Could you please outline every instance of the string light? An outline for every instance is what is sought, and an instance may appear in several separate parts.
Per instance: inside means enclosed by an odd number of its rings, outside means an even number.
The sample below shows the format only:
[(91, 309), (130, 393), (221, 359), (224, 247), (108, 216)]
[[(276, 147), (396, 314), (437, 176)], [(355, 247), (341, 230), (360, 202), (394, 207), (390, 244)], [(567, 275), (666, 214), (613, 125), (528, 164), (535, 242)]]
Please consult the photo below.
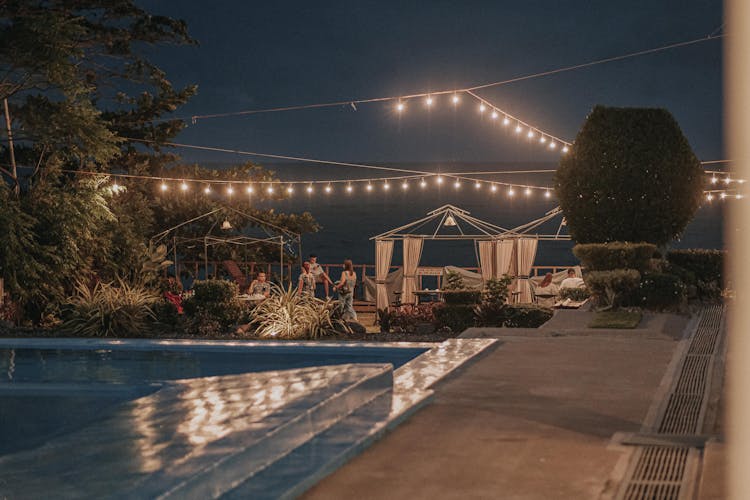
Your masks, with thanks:
[(503, 123), (504, 126), (508, 126), (510, 123), (509, 117), (505, 116), (502, 123)]
[(330, 184), (326, 186), (324, 190), (325, 190), (326, 194), (330, 194), (332, 190), (332, 188)]
[(479, 107), (479, 111), (480, 113), (484, 113), (486, 110), (487, 109), (485, 104), (483, 102)]
[(507, 193), (509, 197), (513, 197), (515, 193), (515, 192), (512, 186), (509, 188)]
[(712, 201), (714, 197), (713, 194), (709, 193), (706, 196), (706, 197), (708, 201)]
[(290, 184), (287, 188), (287, 193), (289, 194), (293, 194), (294, 190), (293, 186), (291, 185)]
[(426, 182), (423, 177), (420, 182), (420, 186), (423, 190), (424, 189), (427, 187), (427, 182)]
[(522, 130), (522, 128), (520, 124), (518, 124), (515, 129), (516, 134), (517, 133), (520, 133)]
[(210, 185), (206, 185), (206, 187), (204, 189), (204, 193), (208, 195), (209, 194), (211, 193), (211, 189)]
[(400, 112), (404, 111), (405, 107), (405, 106), (402, 102), (398, 102), (396, 106), (396, 110), (399, 112)]
[(724, 183), (728, 185), (729, 184), (733, 181), (731, 179), (728, 175), (725, 179), (724, 177)]
[(531, 194), (531, 189), (528, 187), (527, 186), (524, 192), (524, 193), (526, 196), (530, 196)]
[(388, 181), (385, 181), (383, 185), (383, 189), (386, 191), (390, 189), (390, 185)]
[(457, 189), (459, 189), (461, 186), (461, 184), (459, 180), (456, 180), (454, 184), (454, 188)]
[(475, 181), (475, 187), (476, 189), (480, 189), (481, 188), (481, 184), (478, 180), (476, 183)]
[(312, 183), (311, 185), (307, 186), (306, 190), (308, 194), (309, 193), (312, 194), (314, 190), (313, 185), (312, 187)]
[(533, 138), (535, 134), (534, 134), (533, 130), (530, 129), (528, 133), (527, 132), (527, 137), (529, 138)]
[(454, 93), (454, 94), (451, 99), (453, 104), (456, 105), (459, 103), (460, 99), (458, 95)]
[(409, 186), (407, 181), (404, 181), (402, 184), (402, 188), (403, 190), (407, 190)]
[(556, 147), (557, 146), (555, 141), (554, 140), (550, 142), (549, 147), (549, 148), (554, 150)]
[(231, 196), (234, 192), (234, 188), (230, 185), (231, 186), (228, 186), (226, 190), (227, 194)]
[(348, 184), (346, 188), (347, 193), (352, 193), (353, 189), (353, 186), (350, 184)]
[(117, 182), (114, 182), (111, 187), (111, 191), (116, 194), (120, 191), (121, 187)]
[(168, 190), (168, 186), (163, 180), (160, 185), (160, 190), (164, 192)]
[(274, 189), (273, 185), (269, 185), (266, 190), (266, 192), (270, 195), (274, 193)]
[(366, 187), (366, 189), (368, 192), (372, 191), (373, 188), (371, 184), (370, 185), (369, 181)]
[(549, 189), (547, 190), (546, 190), (544, 195), (546, 199), (547, 198), (550, 198), (551, 194)]
[(736, 200), (737, 198), (738, 200), (743, 198), (743, 195), (741, 194), (736, 194), (735, 196)]
[(546, 140), (547, 140), (545, 136), (543, 134), (540, 138), (540, 143), (544, 144), (545, 142), (546, 144)]
[(565, 153), (566, 153), (570, 150), (569, 149), (568, 145), (566, 145), (562, 148), (562, 152)]
[(437, 184), (442, 184), (443, 182), (443, 177), (440, 175), (438, 175), (436, 179)]
[(246, 193), (250, 195), (254, 193), (254, 187), (252, 185), (248, 185), (246, 188)]
[(494, 120), (496, 120), (498, 117), (499, 116), (497, 111), (493, 110), (492, 115), (491, 113), (491, 118)]
[(720, 197), (722, 200), (726, 198), (727, 194), (724, 192), (723, 191), (720, 195)]
[(427, 107), (431, 107), (433, 103), (433, 99), (432, 97), (428, 95), (425, 100), (425, 103)]
[(180, 187), (182, 191), (187, 191), (189, 188), (187, 183), (183, 180), (181, 183)]
[(492, 184), (490, 188), (490, 190), (493, 194), (494, 193), (497, 191), (497, 186), (496, 184)]
[(716, 184), (718, 181), (717, 177), (714, 174), (711, 179), (711, 183), (714, 184)]

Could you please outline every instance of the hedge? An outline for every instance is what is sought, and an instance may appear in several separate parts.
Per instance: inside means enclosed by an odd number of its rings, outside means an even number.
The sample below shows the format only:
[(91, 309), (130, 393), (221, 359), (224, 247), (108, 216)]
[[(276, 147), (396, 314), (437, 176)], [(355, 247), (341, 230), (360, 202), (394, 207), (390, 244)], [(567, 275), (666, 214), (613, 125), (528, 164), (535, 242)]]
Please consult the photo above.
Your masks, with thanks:
[(593, 296), (597, 298), (599, 305), (616, 308), (627, 303), (639, 286), (641, 277), (640, 273), (634, 269), (616, 269), (605, 271), (590, 271), (584, 275), (584, 279)]
[(573, 249), (574, 254), (588, 271), (606, 271), (618, 269), (634, 269), (640, 272), (645, 272), (651, 268), (651, 260), (657, 251), (657, 246), (649, 243), (613, 242), (609, 243), (600, 243), (578, 244)]

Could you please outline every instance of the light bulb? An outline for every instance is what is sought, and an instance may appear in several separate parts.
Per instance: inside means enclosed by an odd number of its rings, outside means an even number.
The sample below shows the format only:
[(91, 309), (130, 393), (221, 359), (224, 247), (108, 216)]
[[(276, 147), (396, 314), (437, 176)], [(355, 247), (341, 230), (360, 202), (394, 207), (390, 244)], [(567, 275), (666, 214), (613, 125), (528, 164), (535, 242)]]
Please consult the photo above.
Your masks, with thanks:
[(307, 193), (313, 193), (314, 190), (312, 185), (309, 185), (306, 189)]
[(545, 198), (550, 198), (551, 194), (549, 190), (546, 190), (545, 193)]
[(228, 186), (226, 191), (228, 195), (232, 195), (234, 192), (234, 190), (232, 186)]
[(454, 188), (459, 189), (461, 186), (461, 184), (459, 180), (456, 180), (454, 184)]
[(388, 181), (385, 181), (383, 185), (383, 189), (387, 191), (388, 190), (390, 189), (390, 185)]
[(567, 153), (569, 151), (569, 147), (566, 145), (562, 148), (562, 152), (565, 153)]
[(735, 181), (738, 182), (740, 184), (744, 184), (746, 182), (745, 179), (739, 179)]
[(327, 194), (331, 193), (332, 189), (330, 185), (327, 185), (324, 189)]
[(403, 190), (407, 190), (408, 188), (409, 187), (407, 182), (405, 180), (402, 184), (402, 188)]
[(268, 194), (273, 194), (274, 192), (274, 187), (271, 185), (269, 185), (266, 190)]
[(161, 192), (162, 191), (167, 191), (168, 187), (166, 183), (164, 182), (163, 181), (160, 185)]
[(481, 183), (477, 181), (476, 183), (475, 181), (475, 187), (476, 189), (480, 189), (481, 187)]
[(520, 124), (516, 126), (515, 131), (516, 133), (520, 133), (522, 130), (522, 126), (521, 128)]
[(437, 176), (436, 180), (437, 184), (442, 184), (443, 182), (443, 177), (439, 175), (440, 176)]
[(728, 175), (725, 179), (724, 177), (724, 183), (728, 185), (729, 184), (733, 181), (731, 179)]
[(211, 193), (211, 189), (210, 185), (207, 185), (204, 189), (204, 193), (206, 194), (210, 194)]
[(738, 194), (734, 197), (737, 199), (738, 199), (738, 200), (743, 198), (743, 195), (742, 194)]
[(287, 191), (288, 194), (292, 194), (294, 191), (294, 190), (293, 186), (289, 185), (291, 186), (288, 186), (286, 191)]
[(180, 186), (181, 190), (183, 191), (187, 191), (188, 189), (188, 184), (183, 181)]
[(528, 139), (529, 138), (533, 138), (535, 134), (534, 134), (533, 130), (530, 129), (527, 134)]
[(434, 102), (432, 97), (431, 96), (427, 96), (426, 100), (425, 98), (425, 103), (428, 107), (432, 106), (433, 102)]
[(712, 184), (716, 184), (718, 181), (717, 177), (714, 175), (713, 177), (712, 175), (711, 182)]
[(452, 96), (452, 100), (453, 104), (458, 104), (460, 100), (460, 99), (457, 94), (455, 94)]
[(507, 116), (505, 117), (504, 117), (503, 121), (503, 125), (505, 126), (509, 125), (510, 121)]
[(524, 192), (524, 193), (526, 196), (530, 196), (531, 193), (531, 189), (527, 187)]
[(513, 197), (515, 193), (514, 189), (511, 186), (508, 190), (508, 196)]
[(405, 108), (404, 104), (400, 102), (396, 104), (396, 109), (398, 112), (402, 112)]
[(427, 183), (423, 178), (420, 182), (420, 187), (423, 189), (427, 187)]
[(555, 141), (551, 141), (549, 145), (550, 150), (551, 149), (555, 149), (557, 145), (556, 145)]
[(498, 115), (497, 111), (494, 111), (494, 109), (491, 115), (491, 118), (494, 120), (498, 118), (499, 115)]
[(366, 187), (366, 189), (368, 192), (372, 191), (373, 188), (371, 184), (369, 182)]
[(347, 185), (346, 190), (349, 194), (350, 193), (353, 191), (353, 187), (350, 183), (349, 185)]
[(484, 103), (480, 104), (479, 109), (480, 113), (484, 113), (486, 111), (486, 107)]
[(546, 141), (547, 140), (545, 136), (542, 135), (540, 138), (540, 143), (544, 144)]
[(497, 190), (497, 186), (494, 184), (492, 184), (490, 188), (491, 192), (495, 193)]
[(246, 188), (246, 192), (249, 194), (253, 194), (254, 193), (254, 189), (252, 185), (248, 185)]
[(710, 194), (707, 194), (706, 198), (708, 201), (712, 201), (714, 197), (713, 194), (709, 193)]
[(726, 198), (727, 194), (724, 192), (723, 191), (720, 195), (721, 200), (722, 199)]

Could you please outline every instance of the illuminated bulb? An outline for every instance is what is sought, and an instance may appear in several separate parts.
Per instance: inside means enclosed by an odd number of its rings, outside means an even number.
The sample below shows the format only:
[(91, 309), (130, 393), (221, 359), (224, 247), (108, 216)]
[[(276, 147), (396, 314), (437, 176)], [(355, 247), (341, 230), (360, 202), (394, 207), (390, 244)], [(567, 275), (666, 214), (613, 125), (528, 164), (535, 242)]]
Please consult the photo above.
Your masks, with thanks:
[(738, 182), (740, 184), (744, 184), (746, 182), (745, 179), (739, 179), (735, 182)]
[(313, 187), (314, 186), (310, 185), (306, 188), (307, 193), (313, 193), (314, 189), (313, 191)]
[(332, 189), (330, 185), (327, 185), (324, 189), (327, 194), (331, 193)]
[(527, 135), (528, 138), (533, 138), (535, 134), (534, 134), (533, 130), (529, 130), (528, 134)]
[(211, 189), (210, 185), (207, 185), (204, 189), (204, 193), (206, 194), (210, 194), (211, 193)]
[(724, 183), (728, 185), (728, 183), (729, 185), (732, 181), (730, 177), (727, 177), (724, 179)]
[(723, 192), (720, 194), (720, 198), (722, 199), (726, 198), (727, 194)]
[(459, 180), (456, 180), (454, 184), (454, 186), (457, 190), (458, 189), (461, 187), (461, 184)]
[(486, 111), (486, 107), (484, 103), (480, 104), (479, 109), (480, 113), (484, 113)]
[(161, 191), (167, 191), (168, 187), (166, 183), (164, 182), (162, 182), (160, 186)]
[(546, 190), (545, 193), (545, 198), (550, 198), (551, 194), (549, 190)]
[(546, 137), (542, 135), (540, 138), (540, 143), (544, 144), (546, 141)]
[(557, 145), (556, 145), (555, 141), (551, 141), (549, 145), (550, 150), (551, 149), (555, 149)]
[(273, 194), (274, 192), (274, 187), (271, 185), (269, 185), (266, 190), (268, 194)]
[(718, 180), (716, 176), (712, 176), (711, 181), (712, 184), (716, 184), (718, 181)]
[(183, 181), (180, 186), (181, 190), (183, 191), (187, 191), (188, 189), (188, 185)]
[(708, 201), (712, 201), (714, 197), (713, 194), (709, 193), (710, 194), (707, 194), (706, 198)]
[(433, 102), (433, 98), (430, 96), (428, 96), (425, 101), (425, 103), (428, 107), (432, 106)]
[(497, 111), (494, 111), (494, 109), (491, 115), (491, 118), (494, 120), (498, 118), (499, 115), (498, 115)]
[(738, 194), (734, 197), (737, 199), (738, 199), (738, 200), (743, 198), (743, 195), (742, 194)]
[(227, 187), (227, 191), (226, 189), (228, 195), (232, 195), (234, 192), (234, 190), (232, 186), (231, 185)]
[(404, 104), (400, 102), (396, 105), (396, 109), (398, 112), (402, 112), (405, 108)]
[(347, 184), (346, 190), (348, 193), (352, 193), (353, 189), (352, 185), (350, 183), (348, 186)]
[(443, 177), (441, 176), (437, 176), (436, 182), (438, 183), (436, 184), (442, 184), (443, 182)]
[(254, 189), (252, 185), (248, 185), (246, 188), (246, 192), (249, 194), (253, 194), (254, 193)]
[(373, 190), (372, 185), (368, 183), (366, 187), (366, 189), (368, 192)]
[(407, 182), (405, 180), (402, 184), (402, 188), (403, 190), (407, 190), (408, 188), (409, 187)]
[(569, 147), (566, 145), (562, 148), (562, 152), (565, 153), (567, 153), (569, 151)]
[(389, 182), (387, 181), (385, 181), (383, 185), (383, 189), (385, 190), (389, 190), (390, 186)]
[(515, 193), (514, 189), (511, 187), (509, 187), (508, 192), (508, 196), (513, 197)]
[(481, 183), (477, 181), (475, 184), (475, 188), (478, 189), (482, 188), (481, 187)]
[(420, 187), (423, 189), (427, 187), (427, 183), (423, 178), (420, 182)]
[(294, 191), (294, 190), (293, 186), (289, 185), (291, 186), (288, 186), (286, 191), (287, 191), (288, 194), (292, 194)]
[(491, 192), (495, 193), (497, 190), (497, 186), (494, 184), (492, 184), (490, 188)]
[(522, 131), (522, 127), (519, 125), (517, 125), (515, 129), (516, 134), (517, 133), (520, 133)]
[(526, 196), (530, 196), (531, 193), (531, 189), (527, 187), (524, 192), (524, 193)]
[(119, 186), (116, 182), (112, 184), (111, 190), (116, 193), (120, 190), (120, 186)]
[(458, 96), (459, 95), (454, 94), (452, 97), (452, 100), (453, 104), (458, 104), (458, 103), (460, 99)]
[(504, 117), (503, 121), (503, 125), (505, 126), (509, 125), (510, 121), (507, 116), (505, 117)]

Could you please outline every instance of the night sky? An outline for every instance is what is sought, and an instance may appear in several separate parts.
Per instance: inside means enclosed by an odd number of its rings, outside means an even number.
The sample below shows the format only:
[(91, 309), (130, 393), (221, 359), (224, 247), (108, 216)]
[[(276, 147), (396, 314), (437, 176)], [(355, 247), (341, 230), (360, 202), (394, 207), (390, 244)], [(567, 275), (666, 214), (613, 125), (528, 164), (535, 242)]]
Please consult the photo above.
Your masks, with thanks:
[[(198, 47), (155, 48), (153, 56), (176, 85), (198, 83), (200, 93), (179, 112), (179, 116), (413, 93), (476, 85), (707, 36), (722, 24), (722, 0), (639, 0), (608, 2), (560, 1), (417, 2), (210, 2), (191, 0), (141, 2), (149, 10), (186, 20)], [(479, 116), (474, 101), (454, 109), (443, 96), (428, 113), (421, 102), (411, 102), (401, 118), (388, 103), (358, 105), (358, 112), (348, 107), (204, 120), (190, 126), (177, 139), (187, 143), (344, 161), (377, 162), (432, 162), (438, 170), (459, 162), (555, 162), (557, 155), (506, 132)], [(700, 159), (722, 159), (722, 40), (715, 40), (687, 47), (484, 90), (480, 94), (509, 112), (549, 132), (571, 141), (593, 105), (665, 107), (673, 113)], [(232, 161), (232, 156), (180, 151), (187, 160)]]

